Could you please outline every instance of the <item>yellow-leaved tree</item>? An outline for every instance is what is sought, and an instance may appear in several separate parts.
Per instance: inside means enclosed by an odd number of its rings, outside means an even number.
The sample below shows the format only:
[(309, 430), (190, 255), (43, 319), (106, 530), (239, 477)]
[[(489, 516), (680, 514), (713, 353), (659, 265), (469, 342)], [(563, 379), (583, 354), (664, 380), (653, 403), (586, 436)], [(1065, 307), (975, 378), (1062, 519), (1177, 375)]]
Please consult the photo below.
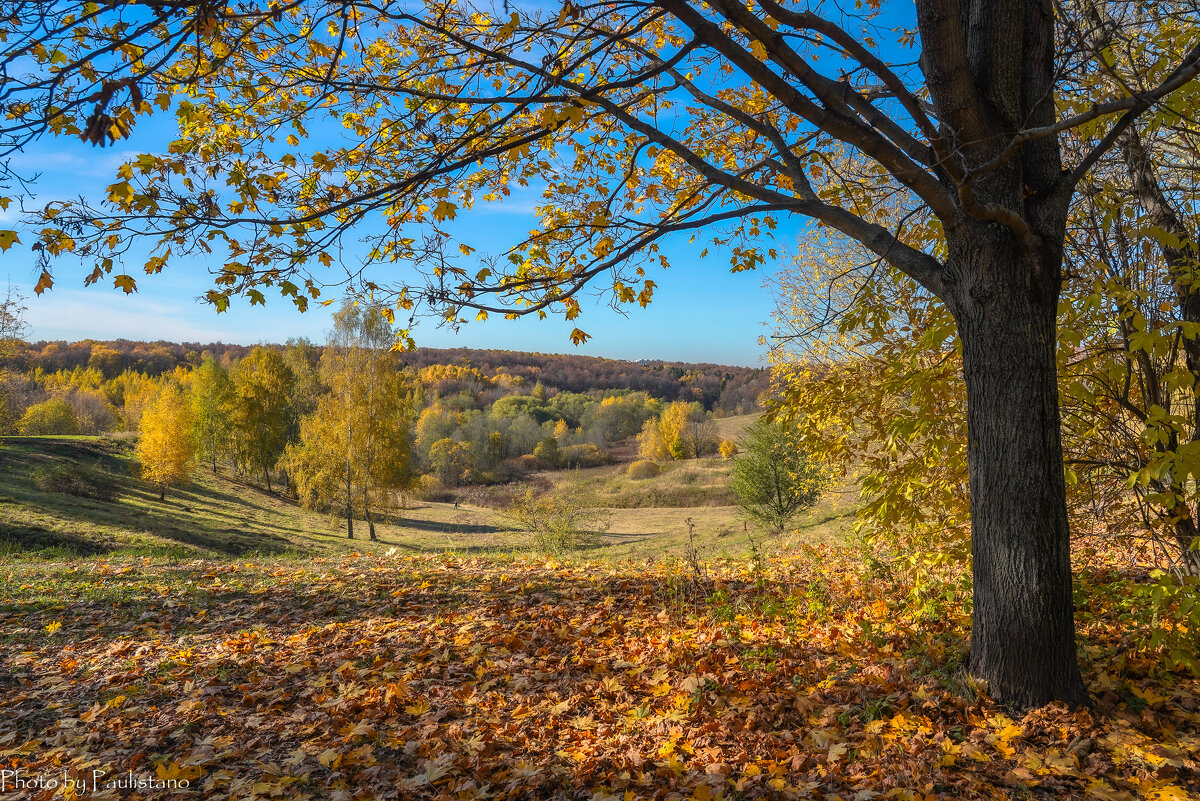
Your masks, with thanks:
[(703, 407), (697, 402), (676, 401), (665, 406), (658, 417), (647, 420), (638, 439), (640, 458), (658, 460), (670, 459), (679, 460), (695, 458), (716, 445), (714, 427), (706, 420)]
[(232, 402), (234, 397), (233, 384), (226, 369), (209, 354), (204, 357), (200, 366), (194, 371), (190, 389), (191, 400), (196, 429), (198, 455), (210, 462), (213, 474), (217, 472), (219, 459), (227, 453), (230, 447)]
[(320, 363), (319, 374), (328, 391), (318, 397), (316, 411), (300, 420), (300, 442), (288, 445), (283, 461), (296, 486), (301, 501), (308, 507), (342, 510), (349, 539), (354, 537), (353, 521), (358, 514), (367, 522), (370, 540), (377, 540), (375, 520), (378, 509), (391, 506), (396, 494), (410, 482), (412, 383), (406, 381), (400, 365), (391, 357), (394, 334), (380, 307), (348, 300), (336, 314)]
[(860, 533), (886, 541), (902, 558), (923, 563), (968, 559), (970, 549), (966, 441), (961, 357), (949, 312), (913, 281), (891, 273), (870, 254), (843, 237), (827, 232), (800, 244), (792, 265), (774, 277), (776, 344), (771, 353), (773, 388), (767, 408), (793, 423), (800, 447), (841, 479), (855, 478), (862, 492), (857, 522)]
[(176, 382), (166, 381), (157, 395), (143, 410), (140, 418), (136, 454), (141, 466), (141, 474), (144, 479), (159, 486), (159, 501), (165, 500), (168, 486), (187, 482), (194, 466), (196, 453), (193, 414), (187, 393)]
[(290, 402), (296, 378), (282, 355), (276, 350), (259, 346), (238, 363), (233, 372), (233, 388), (230, 412), (235, 454), (240, 470), (262, 473), (267, 490), (271, 491), (270, 471), (275, 468), (286, 447), (292, 422)]

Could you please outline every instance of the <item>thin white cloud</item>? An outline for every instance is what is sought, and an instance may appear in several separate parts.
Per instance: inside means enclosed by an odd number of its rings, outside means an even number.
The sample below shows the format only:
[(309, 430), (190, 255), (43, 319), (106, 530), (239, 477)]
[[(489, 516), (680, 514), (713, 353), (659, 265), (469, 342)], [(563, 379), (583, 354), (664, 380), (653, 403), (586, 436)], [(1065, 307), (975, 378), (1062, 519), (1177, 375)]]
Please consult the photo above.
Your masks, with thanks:
[(39, 297), (30, 295), (28, 286), (22, 289), (27, 294), (25, 318), (31, 329), (30, 336), (36, 340), (118, 339), (184, 341), (229, 341), (230, 332), (218, 327), (202, 325), (180, 314), (180, 309), (136, 295), (124, 296), (102, 290), (55, 289)]
[(67, 177), (114, 178), (117, 168), (125, 162), (138, 156), (140, 151), (130, 150), (109, 151), (93, 154), (78, 152), (45, 150), (40, 148), (35, 152), (16, 154), (10, 160), (10, 167), (20, 174), (39, 173), (45, 178), (52, 176), (63, 178)]

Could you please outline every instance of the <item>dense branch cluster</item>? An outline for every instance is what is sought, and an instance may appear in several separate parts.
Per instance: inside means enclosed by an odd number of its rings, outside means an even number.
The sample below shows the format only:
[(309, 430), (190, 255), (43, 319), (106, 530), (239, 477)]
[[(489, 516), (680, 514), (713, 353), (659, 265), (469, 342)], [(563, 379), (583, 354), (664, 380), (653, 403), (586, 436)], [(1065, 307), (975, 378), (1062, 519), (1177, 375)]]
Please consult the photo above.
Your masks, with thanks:
[[(1200, 70), (1185, 14), (1136, 20), (1121, 7), (1105, 24), (1158, 32), (1136, 82), (1087, 83), (1088, 98), (1054, 106), (1053, 86), (1023, 87), (1042, 96), (1035, 118), (1021, 119), (983, 98), (967, 67), (981, 46), (1005, 51), (1005, 41), (965, 40), (951, 2), (918, 2), (922, 49), (920, 66), (876, 45), (887, 23), (877, 12), (828, 14), (770, 0), (759, 8), (728, 0), (702, 7), (678, 0), (582, 4), (523, 14), (496, 7), (431, 2), (418, 6), (379, 2), (244, 2), (236, 3), (85, 4), (82, 13), (28, 2), (4, 3), (0, 15), (10, 39), (1, 54), (7, 119), (0, 130), (6, 155), (49, 130), (99, 143), (123, 137), (155, 103), (175, 112), (181, 136), (162, 153), (146, 153), (124, 167), (103, 204), (83, 200), (46, 208), (39, 246), (47, 256), (73, 251), (95, 265), (89, 283), (111, 272), (127, 292), (136, 284), (121, 259), (139, 238), (149, 237), (153, 252), (142, 268), (152, 274), (183, 252), (214, 253), (219, 264), (208, 299), (222, 309), (232, 293), (264, 301), (263, 287), (272, 285), (303, 308), (328, 283), (389, 290), (404, 310), (424, 300), (455, 322), (464, 308), (506, 313), (579, 312), (577, 293), (602, 274), (615, 303), (649, 303), (655, 288), (645, 262), (667, 262), (660, 245), (673, 234), (705, 232), (738, 269), (752, 269), (776, 254), (771, 232), (790, 214), (805, 215), (846, 234), (941, 296), (948, 276), (938, 254), (943, 229), (971, 220), (993, 221), (1033, 244), (1040, 235), (1038, 205), (1062, 205), (1082, 176), (1138, 114), (1177, 90)], [(541, 191), (540, 224), (501, 253), (479, 254), (453, 221), (460, 211), (525, 187)], [(1037, 186), (996, 176), (1029, 171), (1067, 130), (1083, 131), (1088, 146), (1053, 180)], [(352, 231), (365, 242), (355, 261), (333, 275), (313, 268), (336, 260), (336, 246)], [(1059, 78), (1067, 80), (1078, 62), (1105, 58), (1101, 49), (1079, 46), (1064, 58)], [(417, 263), (421, 273), (382, 274), (361, 269), (374, 262)], [(1084, 4), (1060, 9), (1067, 27), (1091, 29)], [(1001, 25), (1003, 9), (981, 6), (979, 26)], [(909, 211), (889, 221), (874, 211), (881, 202)]]

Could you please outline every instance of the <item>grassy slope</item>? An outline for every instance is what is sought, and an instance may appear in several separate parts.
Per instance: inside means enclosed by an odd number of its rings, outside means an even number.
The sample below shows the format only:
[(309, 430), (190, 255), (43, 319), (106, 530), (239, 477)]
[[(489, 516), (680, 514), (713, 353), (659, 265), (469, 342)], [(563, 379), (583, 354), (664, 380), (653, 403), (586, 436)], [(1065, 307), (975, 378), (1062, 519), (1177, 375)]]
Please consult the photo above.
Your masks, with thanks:
[[(132, 460), (119, 447), (98, 438), (13, 438), (0, 448), (0, 546), (11, 552), (39, 552), (40, 556), (77, 555), (147, 556), (170, 557), (316, 556), (363, 550), (385, 550), (390, 547), (416, 551), (455, 549), (466, 551), (503, 545), (494, 520), (444, 504), (431, 504), (400, 512), (399, 525), (380, 525), (380, 544), (345, 540), (343, 522), (304, 510), (288, 500), (229, 477), (198, 469), (191, 485), (171, 489), (165, 502), (159, 502), (156, 489), (132, 475)], [(39, 490), (32, 475), (38, 467), (82, 465), (120, 482), (122, 488), (114, 501), (100, 501)], [(366, 526), (356, 526), (358, 536), (365, 536)]]
[(717, 430), (717, 436), (721, 439), (730, 439), (737, 441), (748, 427), (758, 418), (759, 414), (741, 415), (714, 419), (713, 422)]
[[(142, 556), (173, 558), (313, 557), (358, 551), (413, 553), (453, 552), (465, 555), (523, 550), (527, 540), (500, 512), (485, 507), (420, 502), (413, 509), (398, 510), (391, 521), (378, 526), (379, 543), (365, 542), (366, 526), (356, 522), (356, 541), (346, 540), (343, 521), (305, 511), (293, 502), (222, 475), (199, 469), (191, 486), (172, 488), (165, 502), (158, 501), (157, 490), (134, 476), (132, 459), (121, 445), (98, 438), (13, 438), (0, 448), (0, 550), (15, 556), (59, 557), (77, 555)], [(545, 474), (557, 485), (576, 484), (612, 510), (606, 542), (588, 557), (618, 560), (684, 556), (691, 518), (697, 543), (705, 557), (736, 556), (747, 552), (754, 530), (746, 531), (725, 490), (729, 463), (713, 458), (667, 465), (662, 476), (642, 481), (629, 480), (621, 465)], [(93, 500), (37, 489), (33, 474), (39, 467), (82, 465), (119, 482), (122, 488), (114, 501)], [(839, 539), (849, 523), (850, 499), (834, 492), (798, 521), (800, 541)]]

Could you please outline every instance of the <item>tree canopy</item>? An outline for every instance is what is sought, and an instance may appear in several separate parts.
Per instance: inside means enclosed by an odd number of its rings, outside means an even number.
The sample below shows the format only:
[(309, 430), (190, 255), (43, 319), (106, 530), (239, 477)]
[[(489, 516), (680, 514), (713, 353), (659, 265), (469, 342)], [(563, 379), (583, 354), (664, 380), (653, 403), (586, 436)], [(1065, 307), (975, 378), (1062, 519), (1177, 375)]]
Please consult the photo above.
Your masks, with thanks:
[[(388, 295), (402, 313), (426, 303), (454, 324), (465, 312), (579, 316), (581, 289), (602, 280), (616, 303), (649, 303), (657, 286), (646, 266), (666, 262), (662, 242), (675, 234), (703, 236), (728, 257), (733, 271), (753, 269), (777, 254), (771, 238), (782, 220), (801, 216), (846, 235), (945, 305), (961, 343), (966, 394), (974, 588), (971, 670), (999, 697), (1017, 705), (1086, 700), (1076, 658), (1056, 361), (1056, 322), (1069, 213), (1077, 187), (1142, 117), (1181, 118), (1194, 103), (1200, 60), (1195, 14), (1183, 3), (917, 0), (914, 20), (889, 21), (879, 9), (790, 2), (631, 0), (533, 9), (429, 0), (418, 4), (271, 0), (227, 6), (177, 1), (140, 5), (7, 3), (4, 63), (37, 65), (5, 80), (7, 120), (0, 129), (0, 147), (14, 148), (47, 130), (102, 144), (119, 139), (156, 104), (175, 113), (181, 135), (162, 152), (143, 154), (123, 165), (104, 197), (49, 205), (35, 244), (44, 258), (74, 252), (127, 292), (137, 283), (123, 259), (150, 244), (143, 271), (157, 273), (181, 252), (209, 252), (220, 266), (207, 299), (220, 309), (237, 293), (259, 304), (273, 288), (303, 308), (330, 282)], [(458, 214), (532, 184), (543, 187), (536, 228), (500, 253), (484, 254), (456, 238)], [(313, 268), (333, 264), (336, 245), (351, 231), (366, 241), (365, 263), (415, 264), (420, 270), (399, 276), (351, 267), (335, 279)], [(37, 290), (53, 283), (47, 260)]]
[[(1059, 204), (1134, 118), (1187, 84), (1200, 68), (1190, 21), (1169, 10), (1139, 15), (1130, 3), (1113, 3), (1106, 22), (1089, 19), (1090, 3), (1061, 5), (1059, 38), (1088, 44), (1103, 26), (1142, 34), (1140, 59), (1119, 62), (1100, 45), (1058, 48), (1047, 82), (1039, 119), (1007, 124), (972, 80), (970, 58), (1006, 53), (1004, 81), (1017, 82), (1020, 29), (1002, 24), (1012, 9), (979, 3), (975, 27), (995, 30), (987, 40), (964, 38), (946, 0), (918, 2), (915, 29), (893, 33), (878, 10), (817, 12), (800, 3), (694, 5), (683, 0), (565, 5), (527, 13), (481, 4), (297, 1), (222, 5), (164, 2), (149, 8), (87, 3), (81, 9), (27, 2), (6, 2), (4, 60), (33, 59), (38, 68), (6, 79), (9, 119), (0, 130), (0, 156), (47, 131), (103, 144), (125, 138), (142, 114), (169, 109), (180, 123), (180, 137), (161, 152), (142, 154), (123, 167), (105, 198), (51, 205), (38, 243), (46, 255), (75, 251), (96, 265), (89, 282), (113, 272), (117, 286), (132, 290), (135, 270), (119, 258), (141, 237), (154, 249), (142, 268), (153, 274), (182, 252), (215, 252), (223, 265), (207, 298), (221, 309), (233, 293), (261, 302), (269, 285), (302, 306), (333, 278), (312, 267), (332, 262), (339, 238), (371, 221), (367, 261), (425, 264), (425, 278), (350, 272), (365, 287), (389, 286), (403, 308), (425, 300), (453, 319), (465, 306), (513, 314), (559, 307), (571, 318), (580, 311), (575, 296), (588, 281), (607, 274), (616, 301), (648, 303), (656, 287), (643, 262), (664, 261), (659, 243), (672, 233), (705, 231), (737, 270), (756, 267), (776, 252), (770, 236), (782, 218), (799, 213), (843, 232), (940, 295), (947, 276), (936, 254), (942, 228), (964, 218), (1004, 225), (1022, 240), (1040, 235), (984, 188), (987, 177), (1010, 168), (1019, 153), (1044, 152), (1064, 131), (1079, 131), (1090, 144), (1040, 195)], [(451, 247), (457, 215), (526, 185), (543, 186), (540, 227), (505, 252), (481, 258), (467, 241)], [(887, 197), (911, 213), (889, 226), (873, 209)], [(1054, 47), (1048, 5), (1030, 4), (1043, 29), (1041, 47)]]

